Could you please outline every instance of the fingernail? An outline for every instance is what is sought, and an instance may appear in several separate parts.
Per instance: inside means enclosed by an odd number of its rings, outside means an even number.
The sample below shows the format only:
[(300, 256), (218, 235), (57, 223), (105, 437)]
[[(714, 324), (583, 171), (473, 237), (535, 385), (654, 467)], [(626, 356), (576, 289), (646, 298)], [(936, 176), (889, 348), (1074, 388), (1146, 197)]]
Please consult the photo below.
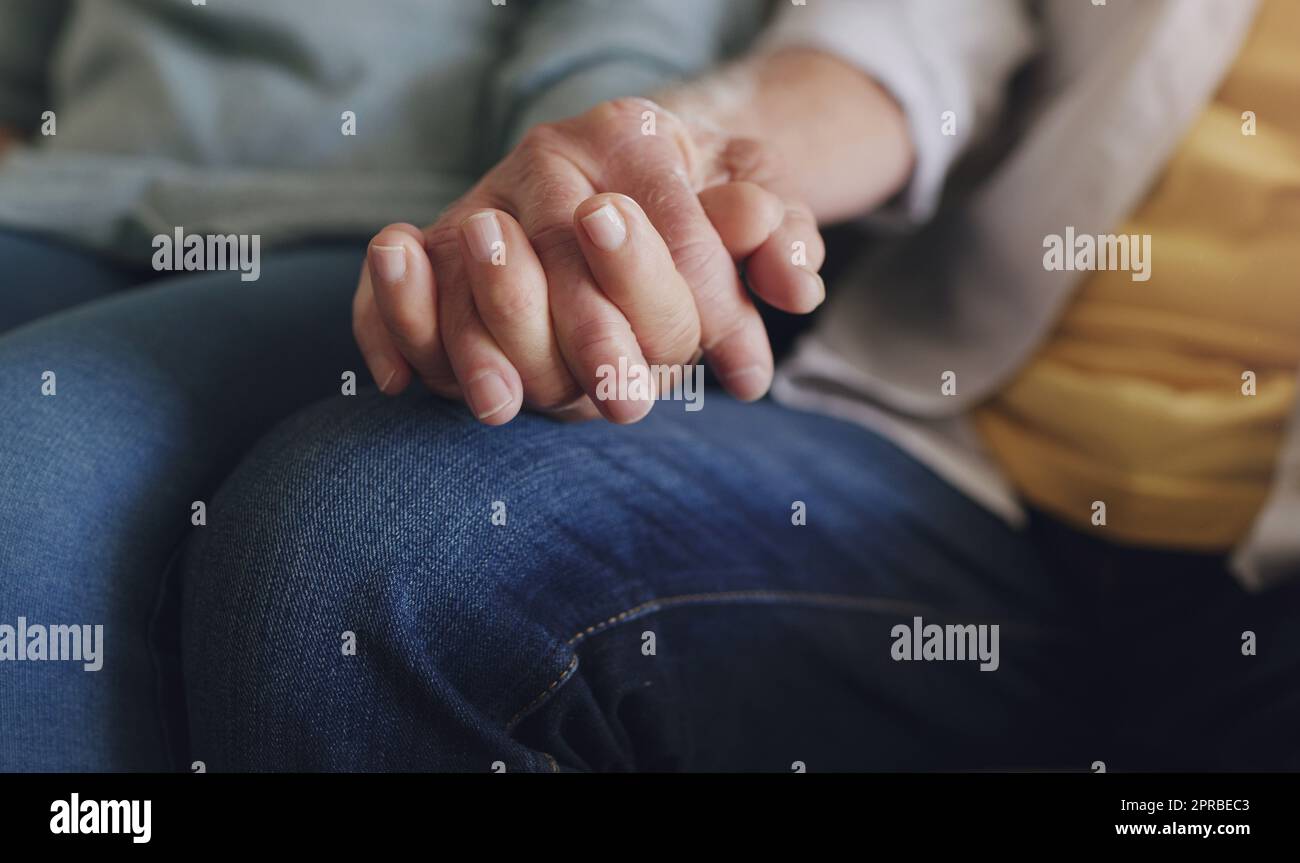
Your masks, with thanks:
[(816, 297), (815, 308), (823, 304), (827, 297), (827, 293), (824, 279), (818, 274), (810, 274)]
[(615, 251), (623, 245), (627, 237), (627, 228), (618, 210), (611, 204), (606, 204), (581, 220), (590, 239), (599, 249), (609, 252)]
[(503, 377), (494, 371), (486, 371), (468, 383), (468, 396), (471, 408), (479, 420), (487, 419), (501, 412), (513, 403), (514, 397)]
[(403, 245), (392, 246), (372, 244), (370, 248), (370, 257), (377, 277), (386, 283), (395, 283), (400, 281), (404, 278), (406, 271), (406, 253)]
[(499, 219), (494, 212), (483, 212), (470, 217), (463, 222), (461, 226), (472, 256), (480, 263), (491, 263), (498, 243), (503, 243), (503, 234)]
[(381, 392), (386, 392), (387, 387), (395, 376), (398, 370), (381, 357), (376, 356), (368, 359), (372, 375), (377, 385)]

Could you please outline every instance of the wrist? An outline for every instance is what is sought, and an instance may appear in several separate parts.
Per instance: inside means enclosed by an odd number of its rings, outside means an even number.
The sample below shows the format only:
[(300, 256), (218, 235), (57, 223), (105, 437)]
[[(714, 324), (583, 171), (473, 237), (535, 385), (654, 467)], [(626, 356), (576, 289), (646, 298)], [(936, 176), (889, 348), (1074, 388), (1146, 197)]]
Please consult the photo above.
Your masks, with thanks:
[(844, 61), (820, 51), (793, 49), (751, 57), (701, 79), (671, 88), (655, 98), (694, 128), (701, 129), (720, 140), (750, 139), (759, 141), (786, 170), (791, 188), (812, 207), (821, 222), (835, 221), (868, 212), (904, 189), (912, 173), (915, 157), (908, 123), (900, 106), (874, 79)]

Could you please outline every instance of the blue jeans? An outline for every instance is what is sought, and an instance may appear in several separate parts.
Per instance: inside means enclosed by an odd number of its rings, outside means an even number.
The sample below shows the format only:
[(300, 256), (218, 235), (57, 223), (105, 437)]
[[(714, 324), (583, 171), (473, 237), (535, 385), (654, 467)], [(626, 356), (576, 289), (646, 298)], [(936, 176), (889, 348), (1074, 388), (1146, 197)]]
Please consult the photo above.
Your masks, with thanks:
[[(50, 663), (0, 663), (0, 769), (147, 769), (203, 761), (208, 770), (777, 770), (1045, 768), (1298, 768), (1300, 644), (1295, 588), (1251, 598), (1235, 587), (1217, 558), (1117, 548), (1037, 516), (1026, 532), (1007, 527), (885, 440), (852, 425), (767, 404), (740, 406), (711, 390), (698, 414), (666, 402), (638, 427), (564, 426), (534, 416), (488, 430), (457, 407), (414, 392), (400, 399), (340, 392), (340, 373), (363, 368), (351, 348), (347, 308), (361, 254), (353, 248), (271, 255), (256, 286), (220, 274), (169, 278), (0, 335), (0, 621), (105, 622), (109, 647), (103, 672)], [(981, 672), (979, 662), (896, 660), (895, 626), (923, 623), (1000, 626), (998, 669)], [(58, 396), (39, 396), (40, 370), (59, 369)], [(1241, 655), (1242, 631), (1257, 634), (1258, 656)], [(206, 525), (190, 524), (193, 501), (206, 502)]]
[[(40, 625), (104, 625), (105, 659), (100, 672), (69, 662), (0, 662), (0, 770), (166, 770), (184, 739), (168, 740), (162, 719), (170, 715), (174, 739), (183, 731), (183, 708), (168, 670), (176, 664), (175, 616), (162, 578), (191, 532), (192, 503), (208, 500), (244, 454), (274, 423), (339, 388), (343, 370), (365, 371), (350, 338), (349, 300), (363, 255), (355, 246), (266, 255), (261, 282), (245, 283), (230, 272), (165, 278), (126, 270), (39, 238), (0, 234), (0, 413), (0, 625), (15, 626), (19, 617)], [(42, 395), (42, 375), (54, 371), (55, 395)]]
[[(461, 408), (422, 396), (330, 398), (286, 422), (258, 445), (218, 494), (209, 527), (195, 535), (185, 559), (185, 666), (195, 758), (218, 770), (790, 770), (1087, 768), (1099, 759), (1114, 769), (1297, 767), (1295, 672), (1300, 655), (1294, 588), (1261, 600), (1243, 595), (1214, 558), (1114, 548), (1040, 518), (1028, 533), (1016, 533), (889, 443), (855, 426), (766, 404), (746, 407), (711, 391), (698, 414), (663, 403), (638, 427), (564, 426), (531, 416), (496, 430), (479, 426)], [(896, 661), (893, 628), (919, 617), (926, 623), (1000, 625), (1000, 662), (994, 672), (967, 661)], [(1241, 655), (1241, 631), (1254, 630), (1270, 657)], [(792, 522), (795, 501), (806, 505), (806, 525)]]

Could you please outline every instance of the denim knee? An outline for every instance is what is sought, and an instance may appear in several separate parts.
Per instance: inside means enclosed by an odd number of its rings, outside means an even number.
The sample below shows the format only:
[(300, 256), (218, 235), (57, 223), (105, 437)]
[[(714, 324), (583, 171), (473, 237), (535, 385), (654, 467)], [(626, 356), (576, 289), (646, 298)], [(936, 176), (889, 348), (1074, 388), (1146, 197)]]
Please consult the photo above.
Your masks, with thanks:
[[(396, 400), (365, 394), (323, 402), (288, 421), (262, 441), (224, 485), (187, 551), (184, 569), (185, 672), (195, 758), (221, 769), (488, 769), (497, 761), (528, 770), (548, 766), (510, 741), (506, 732), (523, 699), (561, 668), (563, 646), (526, 598), (530, 574), (548, 561), (507, 538), (506, 488), (517, 487), (529, 460), (499, 432), (477, 424), (462, 408), (423, 396)], [(535, 434), (515, 432), (510, 439), (545, 437), (550, 423), (525, 417), (520, 425), (536, 424)]]

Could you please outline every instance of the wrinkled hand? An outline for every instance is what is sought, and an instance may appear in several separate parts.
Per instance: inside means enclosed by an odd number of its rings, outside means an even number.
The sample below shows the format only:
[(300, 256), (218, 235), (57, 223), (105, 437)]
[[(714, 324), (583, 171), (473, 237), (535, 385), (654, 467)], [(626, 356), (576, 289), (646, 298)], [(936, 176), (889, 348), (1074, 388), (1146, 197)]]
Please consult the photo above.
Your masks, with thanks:
[(596, 390), (604, 368), (689, 364), (702, 352), (727, 390), (742, 400), (758, 399), (768, 390), (773, 374), (772, 352), (763, 324), (740, 280), (737, 263), (743, 264), (749, 286), (761, 299), (787, 312), (807, 313), (826, 296), (819, 275), (825, 249), (810, 210), (781, 196), (781, 172), (759, 144), (693, 128), (652, 101), (624, 98), (603, 104), (577, 118), (532, 129), (518, 147), (426, 230), (395, 223), (373, 238), (353, 303), (354, 334), (379, 388), (390, 395), (402, 392), (415, 375), (435, 394), (465, 400), (478, 419), (493, 426), (510, 421), (523, 407), (571, 418), (602, 416), (617, 423), (635, 422), (648, 414), (654, 399), (602, 400)]

